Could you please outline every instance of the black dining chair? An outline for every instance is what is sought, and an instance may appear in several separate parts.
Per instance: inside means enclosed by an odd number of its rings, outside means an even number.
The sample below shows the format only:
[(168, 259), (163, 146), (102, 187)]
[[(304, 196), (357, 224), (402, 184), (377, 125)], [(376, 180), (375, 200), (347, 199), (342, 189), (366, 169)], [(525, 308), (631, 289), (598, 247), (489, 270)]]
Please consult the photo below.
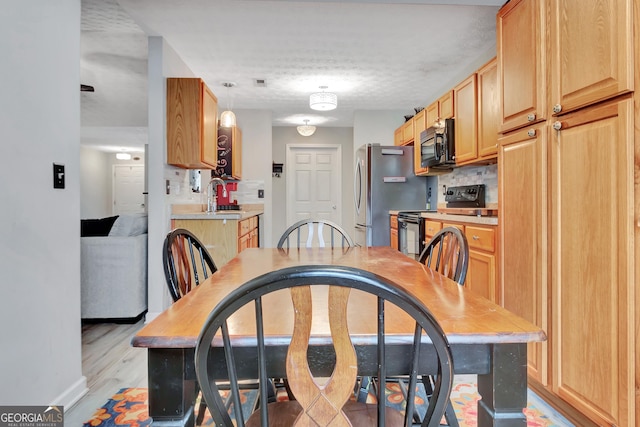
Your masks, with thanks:
[(469, 260), (469, 249), (467, 240), (464, 234), (456, 227), (445, 227), (437, 232), (426, 245), (419, 258), (420, 262), (437, 271), (461, 285), (463, 285), (466, 277)]
[(211, 256), (200, 240), (192, 233), (185, 229), (174, 229), (168, 233), (164, 241), (163, 250), (163, 264), (165, 277), (169, 290), (174, 302), (178, 300), (218, 270)]
[[(456, 227), (445, 227), (437, 232), (426, 245), (419, 258), (420, 262), (462, 285), (465, 281), (469, 262), (469, 249), (467, 240), (464, 234)], [(421, 380), (426, 394), (427, 400), (431, 398), (436, 380), (435, 376), (422, 376)], [(448, 426), (453, 427), (459, 426), (452, 404), (448, 402), (445, 412), (445, 419)], [(400, 379), (399, 383), (405, 397), (407, 399), (406, 383), (406, 379)], [(415, 409), (414, 414), (415, 421), (420, 422), (420, 417), (419, 412)]]
[[(427, 366), (437, 373), (437, 379), (422, 426), (435, 426), (439, 424), (450, 396), (453, 375), (452, 354), (444, 332), (430, 311), (414, 296), (390, 280), (360, 269), (338, 266), (307, 265), (286, 268), (264, 274), (247, 282), (229, 294), (213, 308), (197, 339), (195, 354), (196, 374), (216, 426), (234, 426), (216, 383), (219, 378), (230, 378), (236, 426), (291, 426), (299, 416), (303, 425), (326, 426), (340, 418), (341, 423), (332, 425), (352, 425), (356, 427), (369, 427), (373, 425), (404, 426), (409, 422), (401, 412), (385, 405), (385, 380), (388, 367), (410, 373), (409, 382), (411, 391), (415, 389), (418, 374)], [(267, 361), (265, 355), (274, 350), (265, 345), (264, 325), (270, 320), (263, 317), (263, 298), (283, 290), (290, 292), (294, 316), (294, 327), (285, 360)], [(250, 415), (245, 424), (239, 391), (236, 386), (239, 376), (239, 366), (251, 375), (256, 371), (262, 385), (274, 370), (286, 372), (295, 400), (277, 402), (262, 406)], [(373, 321), (377, 326), (377, 334), (373, 338), (376, 348), (373, 356), (359, 357), (350, 336), (347, 319), (349, 296), (356, 289), (360, 302), (368, 293), (374, 305)], [(385, 309), (389, 310), (391, 303), (415, 320), (414, 335), (406, 338), (406, 358), (386, 356), (386, 351), (396, 347), (388, 347), (385, 337)], [(235, 358), (239, 351), (247, 351), (245, 337), (237, 348), (227, 326), (228, 319), (242, 307), (255, 321), (255, 361), (250, 365)], [(360, 368), (377, 369), (377, 376), (382, 379), (375, 404), (356, 402), (353, 387)], [(323, 347), (310, 346), (312, 326), (319, 312), (327, 312), (331, 334), (331, 345), (335, 357), (321, 357), (315, 352), (323, 352)], [(413, 393), (409, 391), (406, 414), (413, 413)], [(317, 291), (325, 294), (314, 301), (312, 292)], [(212, 362), (212, 352), (221, 358), (223, 362)], [(259, 395), (266, 396), (266, 387), (261, 387)], [(397, 347), (401, 338), (394, 336), (393, 341)], [(430, 342), (429, 347), (424, 347), (421, 342)]]
[(343, 247), (350, 247), (354, 246), (354, 242), (345, 230), (337, 224), (331, 221), (327, 220), (306, 219), (297, 222), (287, 228), (280, 238), (277, 245), (278, 249), (295, 247), (299, 248), (306, 247), (335, 247), (339, 246)]

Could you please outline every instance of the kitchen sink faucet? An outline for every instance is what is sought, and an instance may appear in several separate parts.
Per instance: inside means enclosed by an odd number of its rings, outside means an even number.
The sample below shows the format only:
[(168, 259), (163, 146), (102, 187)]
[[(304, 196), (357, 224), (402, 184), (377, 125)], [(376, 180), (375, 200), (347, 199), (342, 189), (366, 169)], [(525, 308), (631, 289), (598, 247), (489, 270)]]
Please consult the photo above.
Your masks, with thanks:
[(212, 184), (221, 184), (223, 188), (223, 196), (227, 198), (227, 192), (226, 185), (225, 181), (217, 177), (213, 177), (209, 182), (207, 188), (207, 208), (206, 212), (211, 213), (216, 212), (217, 208), (217, 188)]

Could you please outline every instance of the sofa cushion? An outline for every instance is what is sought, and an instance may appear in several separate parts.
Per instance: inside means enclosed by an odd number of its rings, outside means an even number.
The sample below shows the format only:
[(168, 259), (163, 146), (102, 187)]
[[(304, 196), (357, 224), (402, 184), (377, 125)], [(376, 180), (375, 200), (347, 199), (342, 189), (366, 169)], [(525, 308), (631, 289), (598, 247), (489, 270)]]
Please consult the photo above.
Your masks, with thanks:
[(108, 235), (111, 236), (135, 236), (143, 234), (147, 232), (147, 214), (123, 214), (116, 219)]
[(102, 218), (100, 219), (81, 219), (81, 237), (100, 236), (108, 236), (118, 216), (115, 216)]

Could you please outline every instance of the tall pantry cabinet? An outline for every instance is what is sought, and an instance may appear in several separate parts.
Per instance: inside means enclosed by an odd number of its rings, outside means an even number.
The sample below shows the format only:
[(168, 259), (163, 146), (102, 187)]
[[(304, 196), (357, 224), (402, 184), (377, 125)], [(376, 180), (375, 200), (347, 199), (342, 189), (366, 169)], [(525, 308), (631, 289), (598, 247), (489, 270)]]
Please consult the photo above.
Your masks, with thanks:
[[(634, 426), (639, 421), (636, 398), (637, 370), (637, 269), (634, 253), (638, 235), (636, 205), (639, 199), (634, 177), (634, 127), (640, 126), (638, 97), (633, 93), (634, 83), (634, 25), (639, 28), (633, 0), (511, 0), (498, 13), (498, 61), (501, 98), (504, 102), (499, 153), (500, 214), (502, 259), (502, 290), (504, 306), (544, 327), (549, 342), (529, 351), (529, 373), (532, 387), (559, 407), (576, 424)], [(535, 16), (519, 40), (510, 19), (521, 26), (523, 16)], [(536, 56), (522, 56), (518, 45), (538, 50)], [(518, 120), (514, 119), (518, 110), (525, 114)], [(516, 95), (522, 90), (526, 103)], [(518, 215), (518, 203), (526, 205)], [(535, 39), (539, 47), (528, 44)]]

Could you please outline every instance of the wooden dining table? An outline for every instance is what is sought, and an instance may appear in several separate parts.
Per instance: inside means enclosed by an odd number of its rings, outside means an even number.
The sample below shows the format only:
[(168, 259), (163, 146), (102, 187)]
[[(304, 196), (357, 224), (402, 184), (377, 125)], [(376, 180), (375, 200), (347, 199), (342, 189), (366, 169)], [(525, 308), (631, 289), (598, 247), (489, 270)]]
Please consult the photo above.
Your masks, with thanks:
[[(389, 279), (410, 292), (427, 306), (444, 330), (451, 346), (455, 374), (477, 374), (478, 393), (482, 396), (477, 405), (479, 426), (526, 426), (526, 419), (523, 410), (527, 403), (527, 343), (546, 340), (546, 336), (540, 328), (482, 297), (476, 295), (449, 279), (389, 247), (356, 247), (352, 248), (271, 249), (259, 248), (244, 250), (204, 282), (143, 327), (132, 339), (132, 346), (148, 348), (149, 414), (156, 426), (194, 426), (194, 405), (197, 390), (194, 363), (195, 344), (203, 324), (214, 306), (230, 292), (251, 279), (268, 272), (297, 265), (338, 265), (363, 269)], [(293, 315), (285, 301), (273, 299), (265, 302), (265, 344), (268, 348), (267, 365), (277, 369), (282, 366), (280, 373), (284, 376), (284, 354), (292, 329)], [(353, 295), (349, 302), (349, 329), (353, 340), (365, 354), (368, 347), (376, 347), (375, 301)], [(244, 349), (240, 354), (240, 375), (256, 379), (253, 321), (240, 317), (228, 324), (233, 343)], [(386, 314), (388, 321), (386, 336), (390, 340), (412, 337), (414, 324), (390, 312)], [(327, 323), (312, 331), (312, 338), (330, 335)], [(375, 375), (376, 371), (363, 368), (359, 375)], [(388, 369), (393, 373), (393, 359), (391, 355)], [(220, 357), (221, 352), (212, 352), (212, 357)]]

